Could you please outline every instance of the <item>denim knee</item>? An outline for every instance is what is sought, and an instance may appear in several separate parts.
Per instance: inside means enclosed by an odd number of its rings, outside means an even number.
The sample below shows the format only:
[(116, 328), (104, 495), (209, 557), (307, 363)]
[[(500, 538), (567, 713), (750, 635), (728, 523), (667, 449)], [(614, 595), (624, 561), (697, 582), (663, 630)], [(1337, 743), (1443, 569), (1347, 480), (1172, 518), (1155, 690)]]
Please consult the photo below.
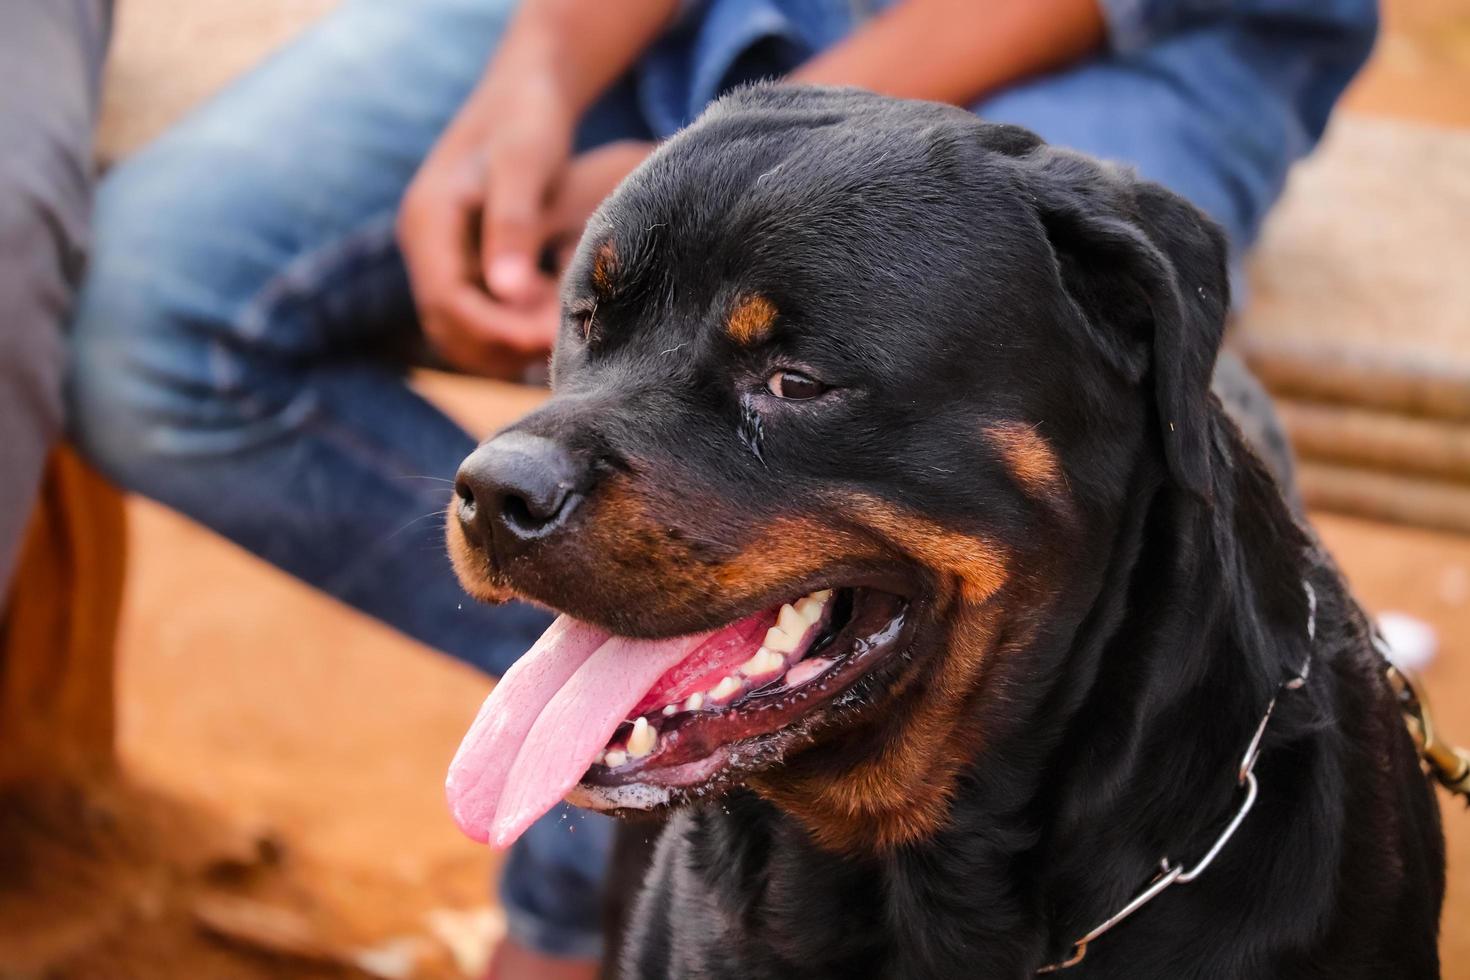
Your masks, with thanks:
[[(318, 236), (335, 243), (329, 224), (309, 208), (310, 192), (291, 185), (289, 168), (271, 150), (258, 154), (203, 125), (178, 131), (118, 168), (99, 186), (95, 209), (92, 260), (76, 303), (69, 401), (76, 440), (101, 469), (121, 484), (172, 504), (173, 476), (196, 461), (231, 454), (289, 433), (309, 410), (312, 393), (293, 373), (300, 361), (312, 305), (333, 302), (332, 286), (300, 268)], [(373, 238), (378, 254), (391, 247), (391, 215), (369, 215), (348, 243), (360, 265), (363, 234)], [(358, 272), (350, 287), (394, 278)], [(397, 312), (396, 305), (371, 295), (366, 301)]]
[(159, 325), (177, 315), (177, 303), (169, 286), (172, 254), (186, 247), (182, 241), (169, 247), (155, 224), (159, 217), (161, 181), (149, 179), (147, 171), (130, 171), (125, 165), (100, 187), (95, 206), (93, 249), (74, 313), (68, 395), (69, 423), (78, 446), (107, 475), (127, 487), (152, 470), (149, 431), (157, 422), (146, 409), (156, 380), (142, 367), (160, 355), (154, 348), (165, 334)]
[(219, 248), (229, 218), (218, 206), (231, 177), (212, 154), (161, 146), (116, 169), (97, 189), (91, 257), (74, 311), (68, 402), (70, 424), (77, 443), (101, 470), (125, 487), (158, 496), (157, 490), (168, 485), (174, 467), (188, 460), (190, 439), (230, 430), (239, 420), (246, 394), (221, 383), (216, 324), (229, 320), (239, 277), (234, 260)]

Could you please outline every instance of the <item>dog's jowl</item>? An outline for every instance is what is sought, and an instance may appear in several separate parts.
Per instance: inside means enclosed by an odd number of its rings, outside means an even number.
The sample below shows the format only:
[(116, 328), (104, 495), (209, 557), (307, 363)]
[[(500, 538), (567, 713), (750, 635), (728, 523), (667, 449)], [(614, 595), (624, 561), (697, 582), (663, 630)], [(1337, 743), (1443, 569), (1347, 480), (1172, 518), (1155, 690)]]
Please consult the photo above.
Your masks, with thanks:
[[(1228, 299), (1223, 237), (1195, 208), (1154, 184), (955, 109), (842, 91), (759, 86), (730, 95), (653, 155), (597, 212), (567, 277), (552, 399), (464, 462), (450, 521), (451, 553), (467, 589), (488, 601), (521, 596), (565, 614), (495, 689), (450, 770), (450, 801), (465, 831), (504, 847), (561, 797), (598, 810), (662, 813), (667, 820), (622, 942), (621, 974), (638, 978), (1026, 978), (1045, 970), (1081, 978), (1433, 978), (1444, 862), (1436, 809), (1358, 606), (1209, 388)], [(1146, 891), (1153, 896), (1095, 938), (1087, 938)]]

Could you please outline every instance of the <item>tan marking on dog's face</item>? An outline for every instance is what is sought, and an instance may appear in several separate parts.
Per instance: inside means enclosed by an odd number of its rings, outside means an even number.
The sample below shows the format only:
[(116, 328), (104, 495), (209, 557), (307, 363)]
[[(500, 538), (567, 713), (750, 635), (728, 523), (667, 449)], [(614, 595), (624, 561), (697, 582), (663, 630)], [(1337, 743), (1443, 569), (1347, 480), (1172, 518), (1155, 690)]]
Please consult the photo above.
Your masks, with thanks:
[(842, 504), (851, 515), (899, 550), (939, 573), (953, 575), (962, 583), (962, 595), (969, 602), (982, 602), (1001, 588), (1008, 578), (1006, 549), (981, 536), (968, 534), (946, 528), (931, 520), (874, 497), (854, 495), (843, 499)]
[(758, 294), (751, 294), (740, 297), (728, 318), (726, 328), (730, 337), (740, 344), (748, 346), (758, 342), (767, 335), (774, 323), (777, 313), (775, 306), (769, 299)]
[(877, 498), (858, 495), (843, 498), (847, 513), (892, 548), (933, 570), (941, 580), (940, 594), (934, 597), (935, 616), (949, 625), (942, 646), (896, 682), (881, 703), (830, 747), (821, 745), (751, 782), (758, 791), (800, 819), (819, 844), (830, 849), (855, 853), (887, 850), (933, 836), (946, 822), (957, 779), (984, 742), (973, 707), (986, 690), (1002, 611), (991, 602), (1009, 582), (1007, 550), (980, 535), (957, 532)]
[[(836, 566), (890, 562), (899, 554), (932, 570), (942, 585), (934, 602), (943, 607), (948, 630), (942, 647), (924, 658), (867, 711), (845, 721), (830, 746), (820, 744), (807, 753), (809, 763), (780, 767), (752, 778), (751, 786), (802, 821), (822, 847), (851, 852), (886, 850), (930, 836), (944, 825), (958, 778), (983, 742), (970, 707), (983, 692), (1000, 614), (990, 601), (1009, 581), (1007, 549), (979, 534), (963, 534), (877, 497), (844, 493), (840, 509), (818, 511), (844, 515), (840, 525), (814, 515), (787, 517), (745, 529), (740, 545), (713, 561), (664, 536), (672, 503), (652, 501), (662, 490), (620, 483), (600, 506), (583, 542), (593, 547), (576, 558), (579, 565), (617, 563), (618, 601), (647, 609), (692, 610), (729, 602), (734, 616), (754, 598)], [(718, 510), (694, 507), (678, 521), (692, 530)]]
[(1017, 422), (991, 424), (985, 430), (985, 436), (1000, 454), (1013, 478), (1027, 493), (1038, 496), (1054, 496), (1065, 491), (1065, 482), (1057, 456), (1045, 439), (1033, 427)]
[(951, 609), (945, 646), (931, 662), (917, 664), (895, 687), (894, 696), (831, 743), (789, 756), (784, 767), (751, 780), (756, 790), (800, 820), (820, 846), (834, 851), (857, 854), (880, 853), (928, 839), (941, 830), (950, 819), (950, 805), (960, 776), (984, 747), (987, 691), (998, 683), (1009, 651), (997, 648), (1004, 612), (960, 602)]
[(618, 270), (618, 259), (614, 242), (610, 239), (600, 246), (595, 253), (591, 271), (591, 277), (593, 285), (598, 294), (605, 297), (612, 293)]

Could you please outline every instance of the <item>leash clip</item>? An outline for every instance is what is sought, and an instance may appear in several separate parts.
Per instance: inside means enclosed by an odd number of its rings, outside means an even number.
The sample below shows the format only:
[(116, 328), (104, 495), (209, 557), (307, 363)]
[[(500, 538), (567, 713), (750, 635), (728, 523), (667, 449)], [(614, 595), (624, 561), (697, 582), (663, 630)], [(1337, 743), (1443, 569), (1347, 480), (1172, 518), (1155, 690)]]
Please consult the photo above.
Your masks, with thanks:
[[(1425, 766), (1436, 781), (1451, 793), (1463, 797), (1470, 803), (1470, 752), (1441, 741), (1435, 727), (1430, 703), (1416, 677), (1408, 671), (1399, 669), (1389, 661), (1385, 673), (1405, 721), (1406, 727)], [(1387, 644), (1375, 630), (1373, 644), (1387, 660)]]

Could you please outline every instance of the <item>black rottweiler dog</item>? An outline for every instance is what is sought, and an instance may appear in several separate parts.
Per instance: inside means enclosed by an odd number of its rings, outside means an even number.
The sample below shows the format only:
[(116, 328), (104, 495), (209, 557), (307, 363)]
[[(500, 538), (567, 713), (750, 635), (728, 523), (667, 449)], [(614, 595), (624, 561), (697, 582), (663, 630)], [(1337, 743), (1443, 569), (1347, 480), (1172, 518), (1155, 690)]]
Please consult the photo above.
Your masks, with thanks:
[[(1025, 978), (1047, 969), (1077, 978), (1435, 978), (1444, 853), (1436, 808), (1358, 606), (1208, 388), (1228, 305), (1225, 241), (1196, 209), (1162, 187), (957, 109), (842, 90), (754, 87), (726, 97), (653, 155), (596, 213), (565, 280), (565, 321), (553, 362), (554, 397), (466, 460), (449, 524), (453, 558), (467, 588), (492, 602), (515, 594), (566, 613), (496, 690), (451, 770), (450, 797), (463, 827), (504, 845), (561, 795), (602, 810), (656, 810), (668, 816), (626, 937), (621, 973), (634, 978)], [(1146, 891), (1156, 893), (1116, 926), (1078, 944)]]

